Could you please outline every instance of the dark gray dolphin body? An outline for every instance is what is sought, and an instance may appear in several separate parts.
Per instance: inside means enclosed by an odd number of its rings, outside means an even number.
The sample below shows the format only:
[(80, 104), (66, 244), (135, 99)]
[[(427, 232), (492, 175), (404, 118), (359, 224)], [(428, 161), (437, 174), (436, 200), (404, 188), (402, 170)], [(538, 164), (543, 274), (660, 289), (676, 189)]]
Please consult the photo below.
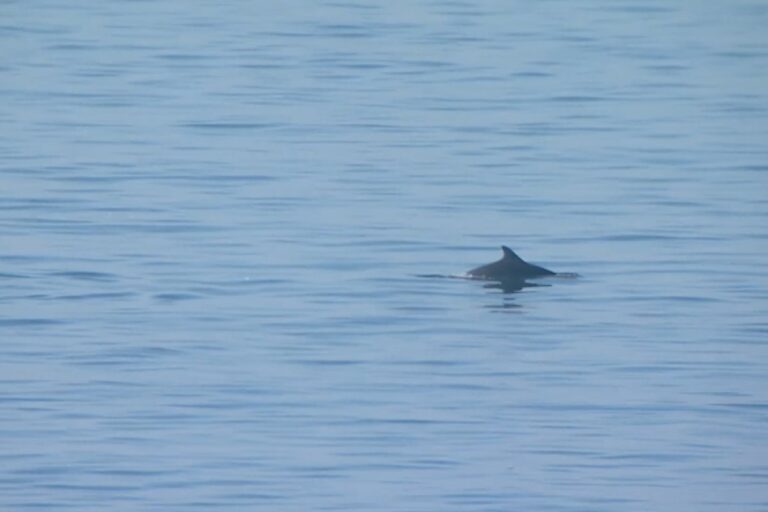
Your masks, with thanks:
[(556, 275), (556, 273), (542, 267), (528, 263), (515, 254), (510, 248), (502, 245), (503, 256), (501, 260), (469, 270), (467, 274), (470, 278), (497, 281), (503, 283), (523, 283), (526, 278), (549, 276)]

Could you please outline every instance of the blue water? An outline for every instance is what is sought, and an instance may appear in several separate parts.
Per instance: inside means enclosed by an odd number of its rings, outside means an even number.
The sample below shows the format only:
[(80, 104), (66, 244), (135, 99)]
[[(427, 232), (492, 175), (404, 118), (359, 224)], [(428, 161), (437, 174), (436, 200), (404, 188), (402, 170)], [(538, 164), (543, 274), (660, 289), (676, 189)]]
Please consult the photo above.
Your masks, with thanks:
[[(768, 5), (760, 0), (717, 2), (649, 1), (326, 2), (11, 1), (0, 5), (0, 510), (123, 511), (558, 511), (768, 511)], [(547, 279), (510, 295), (477, 281), (417, 277), (424, 274), (455, 275), (498, 258), (505, 243), (531, 262), (582, 277)]]

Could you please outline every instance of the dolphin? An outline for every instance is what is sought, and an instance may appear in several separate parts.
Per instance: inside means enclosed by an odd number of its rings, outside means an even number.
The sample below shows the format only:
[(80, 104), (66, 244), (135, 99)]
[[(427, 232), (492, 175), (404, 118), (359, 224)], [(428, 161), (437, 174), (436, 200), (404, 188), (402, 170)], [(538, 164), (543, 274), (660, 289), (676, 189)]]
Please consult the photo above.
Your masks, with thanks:
[(502, 284), (507, 283), (524, 286), (526, 278), (557, 275), (556, 273), (542, 267), (532, 264), (526, 262), (507, 246), (502, 246), (503, 258), (495, 262), (478, 267), (468, 271), (467, 276), (474, 279), (478, 279), (501, 282)]

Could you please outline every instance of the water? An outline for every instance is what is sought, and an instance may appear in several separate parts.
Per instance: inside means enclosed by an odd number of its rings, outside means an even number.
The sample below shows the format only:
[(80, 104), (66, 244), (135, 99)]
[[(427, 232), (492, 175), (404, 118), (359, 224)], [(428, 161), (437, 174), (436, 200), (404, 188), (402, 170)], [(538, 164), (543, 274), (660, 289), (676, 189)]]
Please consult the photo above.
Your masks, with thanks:
[[(0, 73), (0, 510), (541, 511), (768, 511), (768, 320), (768, 148), (768, 8), (762, 1), (684, 2), (367, 2), (2, 2)], [(455, 275), (498, 258), (503, 243), (531, 262), (581, 278), (548, 280), (510, 295), (468, 280), (419, 278), (421, 274)]]

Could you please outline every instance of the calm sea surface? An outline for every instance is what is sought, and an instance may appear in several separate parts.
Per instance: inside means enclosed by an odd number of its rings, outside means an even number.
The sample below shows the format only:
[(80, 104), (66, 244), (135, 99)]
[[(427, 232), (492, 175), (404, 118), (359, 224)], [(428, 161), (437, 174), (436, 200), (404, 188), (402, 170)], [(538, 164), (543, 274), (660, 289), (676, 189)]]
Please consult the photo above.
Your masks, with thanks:
[[(525, 511), (592, 512), (767, 511), (768, 507), (768, 6), (763, 0), (697, 2), (636, 0), (322, 2), (84, 1), (0, 1), (0, 511)], [(530, 261), (580, 278), (551, 278), (511, 295), (477, 281), (418, 277), (424, 274), (455, 275), (498, 258), (504, 243)]]

